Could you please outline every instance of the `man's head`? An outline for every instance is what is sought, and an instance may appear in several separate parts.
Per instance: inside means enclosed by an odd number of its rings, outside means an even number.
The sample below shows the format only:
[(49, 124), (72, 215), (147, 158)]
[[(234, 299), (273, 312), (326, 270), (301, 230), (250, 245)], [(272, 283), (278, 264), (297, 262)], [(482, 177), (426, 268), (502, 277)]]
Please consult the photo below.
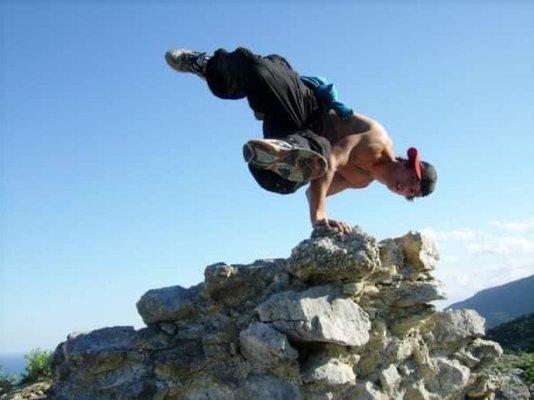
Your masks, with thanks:
[(388, 177), (387, 182), (387, 187), (392, 191), (405, 197), (409, 200), (413, 200), (416, 197), (423, 197), (428, 195), (434, 191), (437, 179), (436, 169), (430, 163), (420, 160), (418, 151), (414, 147), (407, 150), (407, 158), (397, 157), (396, 159), (398, 163), (396, 167), (392, 171)]

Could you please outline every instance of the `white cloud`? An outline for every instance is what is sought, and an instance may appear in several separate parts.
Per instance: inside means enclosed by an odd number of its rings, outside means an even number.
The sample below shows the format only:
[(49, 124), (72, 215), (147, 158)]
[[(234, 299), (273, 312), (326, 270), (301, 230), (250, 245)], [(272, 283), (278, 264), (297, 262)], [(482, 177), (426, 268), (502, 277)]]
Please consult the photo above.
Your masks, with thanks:
[(517, 232), (525, 232), (530, 230), (534, 230), (534, 218), (529, 218), (523, 221), (509, 221), (511, 222), (493, 221), (488, 224), (497, 228), (503, 228), (501, 229)]
[(490, 237), (475, 243), (468, 243), (467, 248), (469, 253), (474, 255), (485, 254), (513, 254), (530, 253), (534, 252), (534, 238), (521, 237), (515, 236), (507, 236), (503, 237)]
[(446, 230), (429, 228), (422, 230), (436, 240), (440, 255), (440, 261), (437, 267), (436, 274), (439, 279), (444, 282), (448, 300), (444, 301), (443, 306), (470, 297), (480, 290), (502, 284), (534, 274), (534, 232), (527, 232), (529, 225), (525, 223), (520, 226), (516, 223), (490, 223), (495, 229), (488, 229), (484, 230), (462, 227)]
[(438, 231), (430, 229), (433, 235), (437, 241), (468, 241), (473, 240), (479, 236), (479, 232), (471, 229), (460, 228), (462, 229), (442, 230)]

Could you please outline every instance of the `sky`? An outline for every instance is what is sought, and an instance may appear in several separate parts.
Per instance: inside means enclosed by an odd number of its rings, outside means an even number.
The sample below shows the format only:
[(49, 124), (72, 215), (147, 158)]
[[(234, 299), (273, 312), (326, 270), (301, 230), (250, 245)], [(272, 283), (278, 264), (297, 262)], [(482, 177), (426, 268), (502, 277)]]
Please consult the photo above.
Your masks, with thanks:
[(178, 285), (187, 287), (201, 282), (205, 266), (218, 262), (248, 263), (261, 258), (289, 257), (292, 248), (309, 236), (311, 228), (304, 189), (286, 197), (265, 191), (254, 182), (242, 158), (241, 147), (248, 139), (261, 137), (261, 127), (244, 100), (226, 101), (214, 97), (199, 77), (173, 72), (164, 61), (165, 50), (178, 46), (210, 52), (244, 46), (259, 54), (280, 53), (300, 74), (326, 76), (337, 85), (341, 99), (357, 111), (378, 120), (392, 136), (398, 156), (414, 145), (438, 169), (438, 186), (432, 196), (409, 203), (376, 182), (364, 190), (348, 190), (328, 199), (329, 216), (361, 227), (379, 240), (417, 230), (434, 236), (442, 257), (436, 271), (450, 297), (443, 305), (472, 296), (476, 291), (534, 273), (534, 164), (531, 147), (534, 118), (534, 3), (526, 1), (418, 2), (251, 2), (222, 0), (211, 2), (66, 2), (1, 1), (0, 93), (1, 167), (0, 352), (27, 352), (33, 348), (52, 349), (70, 333), (118, 325), (144, 326), (134, 304), (148, 289)]

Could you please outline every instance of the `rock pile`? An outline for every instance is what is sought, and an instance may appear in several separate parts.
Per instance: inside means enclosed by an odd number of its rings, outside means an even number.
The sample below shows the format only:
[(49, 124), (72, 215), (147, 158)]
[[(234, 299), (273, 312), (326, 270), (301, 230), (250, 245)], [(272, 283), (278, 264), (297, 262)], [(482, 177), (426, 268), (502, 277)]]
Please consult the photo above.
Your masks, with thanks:
[(177, 286), (150, 290), (137, 302), (137, 308), (148, 327), (138, 330), (128, 327), (114, 327), (73, 335), (58, 346), (53, 356), (55, 399), (72, 400), (145, 399), (172, 400), (334, 400), (425, 400), (492, 399), (495, 386), (487, 368), (503, 353), (498, 344), (481, 338), (484, 334), (484, 321), (476, 312), (468, 310), (438, 311), (429, 303), (444, 297), (440, 283), (431, 275), (439, 258), (434, 243), (422, 234), (411, 232), (404, 236), (379, 242), (357, 228), (347, 235), (317, 228), (308, 239), (297, 245), (288, 259), (259, 260), (249, 265), (214, 264), (205, 268), (205, 282), (187, 289)]

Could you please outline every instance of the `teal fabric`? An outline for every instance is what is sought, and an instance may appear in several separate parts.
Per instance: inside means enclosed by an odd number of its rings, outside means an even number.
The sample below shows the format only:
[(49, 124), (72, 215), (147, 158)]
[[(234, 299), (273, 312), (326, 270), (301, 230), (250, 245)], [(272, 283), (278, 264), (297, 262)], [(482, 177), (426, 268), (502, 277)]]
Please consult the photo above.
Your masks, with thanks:
[(302, 81), (312, 86), (315, 94), (321, 100), (330, 108), (334, 110), (339, 117), (343, 118), (347, 118), (353, 114), (353, 110), (345, 104), (339, 101), (337, 89), (333, 83), (329, 83), (327, 78), (318, 76), (301, 76)]

